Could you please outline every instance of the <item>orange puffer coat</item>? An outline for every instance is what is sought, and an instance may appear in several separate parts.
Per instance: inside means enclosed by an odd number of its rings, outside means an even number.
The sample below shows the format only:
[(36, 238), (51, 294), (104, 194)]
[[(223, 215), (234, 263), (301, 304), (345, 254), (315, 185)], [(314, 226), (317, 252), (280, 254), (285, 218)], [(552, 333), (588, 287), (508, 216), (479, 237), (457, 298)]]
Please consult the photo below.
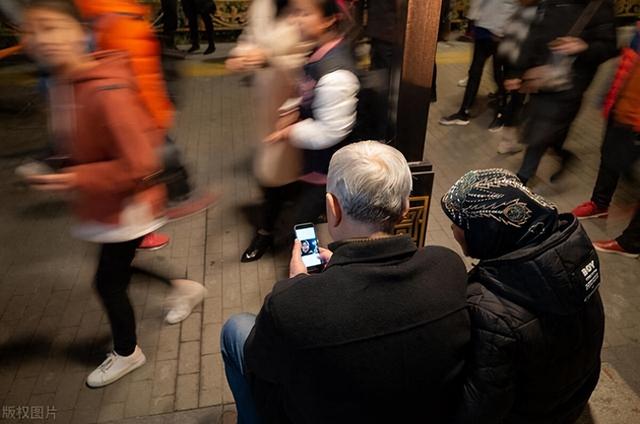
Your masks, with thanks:
[(159, 127), (163, 129), (172, 127), (174, 115), (174, 108), (168, 96), (160, 59), (160, 45), (151, 25), (145, 18), (148, 14), (148, 9), (134, 0), (74, 0), (84, 17), (92, 21), (94, 34), (97, 50), (120, 50), (129, 53), (133, 70), (143, 103), (148, 108)]

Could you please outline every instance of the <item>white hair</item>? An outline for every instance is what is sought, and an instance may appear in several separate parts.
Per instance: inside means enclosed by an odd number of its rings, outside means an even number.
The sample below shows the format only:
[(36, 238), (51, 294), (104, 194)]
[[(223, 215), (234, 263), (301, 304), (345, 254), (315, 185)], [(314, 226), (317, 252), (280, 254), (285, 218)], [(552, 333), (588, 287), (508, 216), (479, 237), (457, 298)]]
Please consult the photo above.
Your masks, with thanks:
[(406, 159), (399, 151), (392, 147), (377, 141), (362, 141), (342, 148), (333, 155), (329, 168), (327, 182), (327, 191), (337, 197), (344, 212), (352, 218), (360, 222), (376, 225), (384, 229), (388, 230), (400, 220), (406, 203), (412, 189), (412, 176)]

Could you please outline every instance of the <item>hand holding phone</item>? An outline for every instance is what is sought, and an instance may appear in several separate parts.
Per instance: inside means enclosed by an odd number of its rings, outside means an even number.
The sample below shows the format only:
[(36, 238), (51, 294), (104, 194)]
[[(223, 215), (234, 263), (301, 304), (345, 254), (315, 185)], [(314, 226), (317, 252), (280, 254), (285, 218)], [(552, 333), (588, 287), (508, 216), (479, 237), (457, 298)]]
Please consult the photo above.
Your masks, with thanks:
[[(308, 272), (316, 272), (322, 270), (322, 261), (318, 242), (313, 223), (305, 223), (303, 224), (299, 224), (294, 227), (296, 237), (299, 242), (299, 252), (301, 260)], [(294, 268), (293, 263), (291, 267)]]

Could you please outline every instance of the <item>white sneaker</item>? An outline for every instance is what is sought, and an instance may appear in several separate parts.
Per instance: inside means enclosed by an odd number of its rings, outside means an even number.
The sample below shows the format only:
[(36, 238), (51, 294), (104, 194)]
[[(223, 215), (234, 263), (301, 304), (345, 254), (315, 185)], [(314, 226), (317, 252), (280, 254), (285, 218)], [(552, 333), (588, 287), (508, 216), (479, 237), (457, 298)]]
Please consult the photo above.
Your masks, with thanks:
[(207, 291), (200, 283), (194, 281), (181, 279), (182, 280), (172, 280), (172, 292), (168, 299), (169, 310), (164, 320), (169, 324), (175, 324), (180, 322), (187, 318), (191, 313), (194, 307), (203, 301)]
[(146, 358), (141, 349), (137, 345), (133, 354), (126, 356), (121, 356), (114, 352), (109, 353), (106, 360), (87, 377), (86, 383), (89, 387), (96, 388), (103, 387), (116, 381), (131, 372), (145, 364)]
[(503, 129), (502, 140), (499, 142), (497, 151), (501, 154), (517, 153), (523, 150), (524, 146), (518, 142), (518, 131), (516, 127), (504, 127)]

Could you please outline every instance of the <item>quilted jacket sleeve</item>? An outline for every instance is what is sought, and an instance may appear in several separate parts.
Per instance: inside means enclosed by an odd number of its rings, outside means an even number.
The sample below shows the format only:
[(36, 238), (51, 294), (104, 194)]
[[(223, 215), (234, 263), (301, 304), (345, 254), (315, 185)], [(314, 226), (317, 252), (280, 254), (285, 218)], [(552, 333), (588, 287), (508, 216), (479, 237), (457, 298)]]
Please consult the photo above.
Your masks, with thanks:
[(500, 301), (493, 295), (477, 283), (469, 286), (468, 305), (472, 328), (470, 357), (467, 362), (467, 373), (464, 388), (462, 404), (457, 414), (455, 423), (476, 424), (486, 423), (496, 424), (501, 422), (508, 414), (515, 399), (515, 368), (517, 340), (514, 333), (508, 324), (497, 312), (501, 309)]

